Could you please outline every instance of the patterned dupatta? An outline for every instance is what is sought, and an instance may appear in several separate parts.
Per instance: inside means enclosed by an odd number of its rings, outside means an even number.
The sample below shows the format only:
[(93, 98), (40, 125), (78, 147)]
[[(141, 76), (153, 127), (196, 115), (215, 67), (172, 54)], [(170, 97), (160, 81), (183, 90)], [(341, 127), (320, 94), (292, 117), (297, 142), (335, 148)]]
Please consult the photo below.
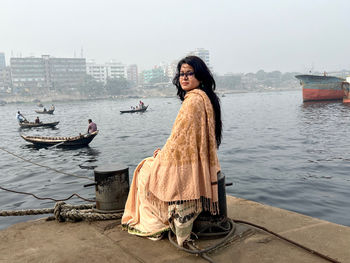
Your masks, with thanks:
[(189, 201), (194, 202), (197, 211), (206, 210), (214, 214), (218, 214), (218, 201), (217, 174), (220, 170), (220, 166), (217, 155), (217, 146), (215, 134), (215, 118), (212, 105), (208, 97), (205, 92), (199, 89), (190, 90), (186, 95), (181, 108), (174, 123), (171, 134), (166, 143), (162, 149), (154, 160), (147, 185), (149, 193), (149, 198), (154, 202), (161, 201), (170, 204), (177, 204)]

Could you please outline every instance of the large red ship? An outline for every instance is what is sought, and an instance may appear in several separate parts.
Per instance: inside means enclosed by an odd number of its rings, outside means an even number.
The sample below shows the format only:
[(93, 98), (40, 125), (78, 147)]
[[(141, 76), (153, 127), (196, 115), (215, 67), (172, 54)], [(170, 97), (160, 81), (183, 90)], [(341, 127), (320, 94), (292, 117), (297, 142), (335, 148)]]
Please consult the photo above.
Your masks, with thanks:
[(303, 89), (303, 101), (331, 100), (342, 100), (344, 96), (343, 84), (345, 81), (345, 79), (337, 77), (331, 76), (307, 75), (298, 75), (294, 77), (299, 79)]

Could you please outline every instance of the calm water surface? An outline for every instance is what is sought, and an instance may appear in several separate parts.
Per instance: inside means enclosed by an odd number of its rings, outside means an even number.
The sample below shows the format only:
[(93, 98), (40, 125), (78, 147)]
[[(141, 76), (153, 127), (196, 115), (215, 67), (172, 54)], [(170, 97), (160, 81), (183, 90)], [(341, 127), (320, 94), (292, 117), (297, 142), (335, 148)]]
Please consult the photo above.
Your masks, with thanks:
[[(349, 196), (350, 180), (350, 141), (347, 136), (350, 122), (350, 107), (338, 102), (303, 103), (300, 91), (282, 92), (231, 94), (221, 98), (224, 128), (223, 141), (218, 153), (220, 162), (227, 181), (233, 182), (233, 186), (227, 188), (228, 194), (301, 213), (340, 224), (350, 226), (350, 200)], [(152, 155), (154, 149), (163, 146), (170, 133), (180, 105), (179, 99), (175, 98), (144, 98), (144, 103), (150, 105), (147, 112), (139, 114), (119, 114), (120, 110), (129, 109), (131, 105), (137, 104), (138, 99), (123, 99), (82, 102), (67, 102), (55, 103), (56, 109), (55, 114), (39, 116), (43, 122), (60, 121), (56, 129), (20, 129), (15, 118), (18, 109), (30, 120), (35, 120), (35, 104), (13, 104), (0, 107), (0, 118), (4, 126), (0, 131), (1, 147), (33, 162), (48, 166), (66, 172), (93, 178), (93, 170), (86, 168), (111, 163), (121, 163), (129, 167), (130, 177), (138, 163), (144, 158)], [(18, 191), (29, 192), (41, 197), (49, 197), (61, 200), (75, 193), (90, 199), (95, 197), (94, 187), (84, 189), (83, 185), (92, 181), (62, 174), (24, 161), (0, 150), (0, 186)], [(57, 148), (45, 149), (36, 149), (22, 139), (19, 134), (50, 136), (71, 136), (86, 132), (88, 117), (97, 123), (100, 133), (88, 147), (70, 150)], [(0, 190), (0, 209), (7, 210), (38, 208), (53, 208), (54, 202), (37, 200), (31, 196), (16, 194)], [(4, 228), (14, 223), (37, 218), (36, 217), (0, 217), (0, 228)], [(86, 203), (75, 197), (66, 203)]]

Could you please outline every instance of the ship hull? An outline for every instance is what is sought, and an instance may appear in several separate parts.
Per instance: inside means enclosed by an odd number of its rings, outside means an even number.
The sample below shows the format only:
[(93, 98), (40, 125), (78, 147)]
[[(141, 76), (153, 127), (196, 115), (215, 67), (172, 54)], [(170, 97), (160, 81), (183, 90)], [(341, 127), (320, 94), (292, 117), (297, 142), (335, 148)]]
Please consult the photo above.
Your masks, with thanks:
[(303, 101), (308, 101), (331, 100), (342, 100), (345, 94), (342, 87), (342, 83), (346, 80), (341, 78), (331, 76), (327, 76), (305, 75), (298, 75), (294, 77), (300, 79), (303, 90)]
[(309, 101), (328, 100), (342, 100), (344, 96), (344, 91), (342, 90), (338, 90), (318, 89), (309, 89), (303, 88), (303, 101)]

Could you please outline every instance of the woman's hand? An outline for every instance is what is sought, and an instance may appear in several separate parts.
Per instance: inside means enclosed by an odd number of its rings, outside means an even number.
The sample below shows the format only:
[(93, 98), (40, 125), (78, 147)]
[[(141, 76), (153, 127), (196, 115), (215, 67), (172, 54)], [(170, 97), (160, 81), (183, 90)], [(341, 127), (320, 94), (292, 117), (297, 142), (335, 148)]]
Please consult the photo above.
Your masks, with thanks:
[(155, 158), (161, 149), (159, 148), (157, 148), (153, 153), (153, 157)]

